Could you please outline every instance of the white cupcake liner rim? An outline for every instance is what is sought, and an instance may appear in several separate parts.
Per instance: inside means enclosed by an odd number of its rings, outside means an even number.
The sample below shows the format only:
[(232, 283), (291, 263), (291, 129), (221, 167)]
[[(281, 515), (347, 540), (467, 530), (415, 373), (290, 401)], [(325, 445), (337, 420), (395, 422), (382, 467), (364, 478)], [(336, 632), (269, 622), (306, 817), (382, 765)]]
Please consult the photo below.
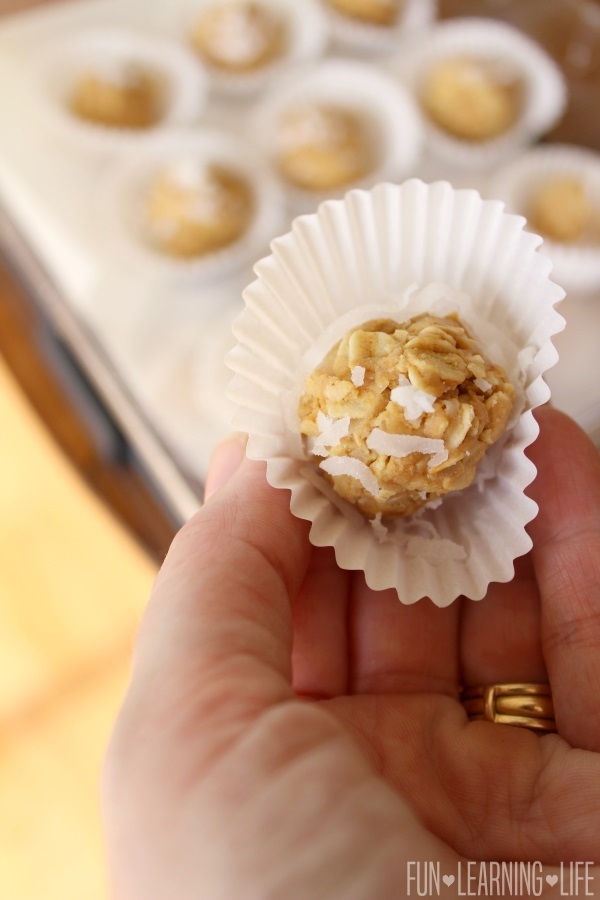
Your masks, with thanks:
[(551, 144), (531, 149), (495, 174), (489, 185), (489, 194), (505, 202), (509, 211), (527, 216), (530, 199), (540, 187), (554, 178), (571, 177), (583, 184), (589, 196), (592, 208), (596, 211), (597, 244), (581, 242), (564, 243), (545, 237), (541, 252), (546, 253), (553, 262), (555, 279), (570, 293), (590, 294), (600, 289), (600, 205), (600, 154), (580, 147), (556, 144)]
[[(71, 140), (92, 148), (107, 150), (124, 149), (128, 146), (139, 146), (171, 128), (188, 126), (197, 119), (205, 104), (207, 92), (207, 79), (204, 69), (191, 53), (169, 39), (122, 29), (108, 29), (74, 32), (41, 58), (37, 68), (39, 90), (47, 96), (46, 115), (54, 128)], [(165, 81), (166, 89), (164, 113), (154, 125), (144, 129), (136, 129), (108, 126), (78, 118), (68, 107), (69, 97), (75, 79), (82, 74), (94, 71), (94, 63), (101, 69), (112, 60), (138, 63)]]
[[(332, 197), (342, 197), (351, 187), (369, 187), (380, 181), (389, 179), (400, 180), (413, 174), (418, 165), (422, 150), (423, 136), (422, 117), (411, 96), (388, 76), (367, 63), (340, 59), (331, 59), (322, 63), (294, 71), (249, 112), (247, 127), (248, 136), (256, 141), (264, 157), (271, 160), (272, 169), (293, 211), (297, 213), (311, 211), (320, 203)], [(372, 124), (379, 133), (380, 157), (374, 169), (356, 184), (327, 192), (304, 190), (292, 184), (277, 170), (276, 149), (281, 117), (287, 112), (308, 103), (329, 105), (353, 112)]]
[[(272, 60), (254, 71), (235, 73), (204, 63), (213, 89), (224, 97), (244, 99), (256, 94), (277, 77), (285, 66), (318, 58), (325, 52), (328, 36), (325, 18), (316, 0), (305, 0), (300, 4), (291, 0), (260, 0), (261, 5), (286, 20), (287, 41), (281, 57)], [(189, 35), (199, 13), (208, 8), (219, 5), (229, 0), (180, 0), (169, 5), (169, 9), (160, 16), (161, 20), (172, 35), (190, 46)]]
[(423, 77), (437, 64), (447, 59), (463, 57), (498, 59), (513, 67), (517, 75), (524, 81), (523, 104), (518, 120), (506, 133), (486, 141), (467, 141), (451, 135), (425, 116), (425, 125), (430, 152), (454, 167), (489, 168), (507, 159), (523, 147), (548, 131), (558, 121), (565, 109), (567, 98), (566, 82), (559, 68), (549, 55), (534, 41), (514, 27), (502, 22), (474, 18), (448, 21), (437, 25), (425, 39), (405, 48), (391, 63), (391, 69), (410, 87), (418, 103)]
[(406, 0), (396, 22), (390, 26), (380, 26), (363, 22), (345, 15), (329, 6), (326, 11), (333, 39), (341, 47), (367, 55), (382, 53), (391, 54), (398, 48), (398, 43), (425, 32), (435, 20), (437, 12), (437, 0)]
[[(267, 246), (273, 234), (281, 229), (283, 222), (283, 210), (281, 194), (259, 154), (250, 151), (241, 140), (223, 132), (208, 130), (161, 136), (138, 152), (124, 155), (102, 185), (99, 199), (105, 221), (114, 227), (115, 249), (123, 260), (139, 267), (150, 267), (158, 275), (202, 282), (233, 273), (251, 260)], [(144, 196), (154, 177), (167, 166), (182, 159), (191, 159), (225, 166), (246, 180), (253, 192), (254, 210), (250, 225), (241, 237), (227, 246), (198, 258), (178, 259), (152, 247), (144, 235), (143, 208)]]
[[(267, 478), (273, 486), (292, 490), (291, 512), (312, 522), (310, 538), (315, 546), (333, 546), (341, 568), (364, 571), (368, 585), (376, 590), (393, 587), (404, 604), (428, 596), (441, 607), (462, 595), (480, 600), (491, 581), (510, 581), (514, 572), (514, 559), (531, 549), (525, 526), (535, 515), (538, 507), (522, 493), (535, 477), (535, 468), (523, 453), (539, 432), (531, 411), (550, 397), (542, 375), (558, 358), (550, 340), (565, 324), (553, 307), (565, 293), (548, 279), (551, 263), (537, 251), (541, 239), (523, 231), (524, 219), (505, 214), (500, 203), (482, 200), (475, 191), (455, 191), (445, 182), (429, 185), (413, 180), (400, 185), (381, 184), (371, 191), (351, 191), (344, 200), (324, 203), (316, 214), (296, 219), (291, 233), (272, 242), (273, 255), (256, 265), (257, 280), (244, 291), (246, 306), (234, 329), (239, 344), (227, 359), (235, 373), (229, 393), (239, 407), (234, 426), (249, 433), (248, 456), (267, 461)], [(475, 484), (417, 518), (393, 528), (401, 533), (403, 547), (392, 539), (381, 543), (375, 528), (354, 510), (347, 515), (305, 473), (307, 464), (299, 437), (290, 427), (290, 393), (297, 391), (303, 360), (329, 328), (339, 328), (342, 317), (351, 313), (369, 318), (374, 305), (387, 307), (391, 318), (408, 319), (415, 310), (405, 290), (413, 283), (425, 286), (442, 282), (454, 304), (462, 296), (457, 312), (468, 320), (487, 320), (519, 348), (515, 360), (522, 374), (522, 412), (495, 453), (492, 469), (482, 478), (484, 489)], [(426, 541), (429, 528), (435, 528), (437, 540), (449, 542), (441, 567), (425, 555), (421, 543), (415, 556), (406, 540), (415, 535)]]

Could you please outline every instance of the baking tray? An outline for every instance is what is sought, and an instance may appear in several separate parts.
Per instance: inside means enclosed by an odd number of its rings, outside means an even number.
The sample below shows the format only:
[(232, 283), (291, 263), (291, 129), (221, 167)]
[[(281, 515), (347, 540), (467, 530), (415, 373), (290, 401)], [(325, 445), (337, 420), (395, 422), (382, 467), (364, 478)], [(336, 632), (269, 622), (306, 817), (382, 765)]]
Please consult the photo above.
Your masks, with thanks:
[[(0, 20), (0, 201), (6, 219), (0, 237), (5, 247), (20, 243), (25, 270), (37, 266), (47, 287), (39, 294), (89, 376), (180, 521), (187, 517), (199, 503), (197, 484), (203, 480), (214, 443), (227, 432), (229, 410), (223, 394), (228, 376), (222, 359), (231, 342), (230, 324), (241, 305), (241, 291), (253, 276), (249, 267), (209, 287), (182, 286), (142, 276), (116, 264), (109, 244), (93, 212), (93, 187), (102, 177), (105, 163), (77, 148), (68, 146), (44, 129), (43, 99), (32, 76), (39, 54), (70, 30), (110, 25), (131, 26), (147, 33), (165, 7), (159, 0), (82, 0), (57, 4)], [(555, 405), (575, 417), (600, 444), (600, 379), (593, 375), (599, 371), (600, 300), (569, 296), (561, 307), (569, 326), (556, 340), (561, 360), (548, 377)], [(239, 121), (226, 105), (212, 99), (202, 116), (202, 125), (224, 127), (235, 133)], [(441, 168), (428, 166), (415, 173), (429, 180), (445, 175)], [(462, 174), (458, 187), (470, 184)], [(474, 186), (486, 190), (480, 176)]]

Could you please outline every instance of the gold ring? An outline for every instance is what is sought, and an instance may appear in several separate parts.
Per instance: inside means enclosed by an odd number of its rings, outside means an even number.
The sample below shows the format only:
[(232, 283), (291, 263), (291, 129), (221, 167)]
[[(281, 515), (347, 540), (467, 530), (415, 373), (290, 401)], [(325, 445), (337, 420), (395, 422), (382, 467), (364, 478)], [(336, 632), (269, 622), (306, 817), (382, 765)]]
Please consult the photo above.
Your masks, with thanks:
[(554, 716), (554, 710), (550, 686), (546, 684), (524, 683), (499, 684), (466, 688), (462, 692), (461, 701), (471, 721), (481, 720), (527, 728), (538, 732), (549, 733), (557, 731)]

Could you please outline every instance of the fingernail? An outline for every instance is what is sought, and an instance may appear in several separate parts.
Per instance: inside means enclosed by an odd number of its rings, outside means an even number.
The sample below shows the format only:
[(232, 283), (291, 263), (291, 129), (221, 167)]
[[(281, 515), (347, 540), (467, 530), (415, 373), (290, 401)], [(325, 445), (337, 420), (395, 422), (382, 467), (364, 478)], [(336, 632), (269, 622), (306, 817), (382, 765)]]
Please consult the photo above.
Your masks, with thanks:
[(245, 456), (247, 436), (241, 433), (232, 433), (220, 442), (214, 449), (206, 479), (205, 494), (205, 502), (219, 490), (226, 485), (238, 469)]

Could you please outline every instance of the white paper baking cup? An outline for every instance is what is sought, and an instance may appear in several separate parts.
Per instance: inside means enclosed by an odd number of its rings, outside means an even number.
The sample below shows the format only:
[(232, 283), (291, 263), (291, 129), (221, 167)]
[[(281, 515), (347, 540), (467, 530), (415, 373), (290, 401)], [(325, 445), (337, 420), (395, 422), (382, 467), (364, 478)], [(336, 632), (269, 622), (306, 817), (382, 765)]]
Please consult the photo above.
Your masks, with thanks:
[[(284, 20), (286, 35), (284, 50), (280, 56), (255, 71), (244, 73), (231, 73), (204, 62), (213, 90), (223, 96), (243, 99), (258, 93), (270, 82), (276, 79), (288, 65), (318, 59), (326, 50), (329, 38), (326, 19), (317, 0), (260, 0), (262, 5)], [(201, 13), (208, 8), (227, 3), (231, 0), (175, 0), (157, 11), (163, 28), (188, 46), (192, 46), (190, 39), (190, 32)]]
[[(233, 328), (239, 343), (227, 360), (237, 374), (228, 390), (238, 407), (234, 426), (249, 433), (248, 456), (267, 461), (267, 478), (274, 487), (290, 489), (292, 513), (311, 522), (310, 540), (316, 546), (334, 546), (338, 563), (343, 569), (363, 570), (372, 589), (394, 588), (407, 605), (426, 595), (442, 607), (461, 595), (480, 600), (492, 581), (508, 582), (514, 574), (514, 560), (532, 547), (524, 526), (536, 515), (537, 505), (523, 493), (535, 476), (535, 468), (523, 453), (539, 433), (532, 411), (550, 397), (542, 374), (558, 360), (551, 338), (564, 328), (564, 320), (553, 308), (565, 293), (548, 279), (552, 263), (537, 251), (541, 239), (523, 230), (524, 219), (504, 214), (502, 203), (483, 200), (475, 190), (456, 191), (445, 181), (431, 185), (413, 179), (401, 185), (382, 184), (370, 191), (351, 191), (344, 200), (324, 203), (315, 214), (295, 220), (291, 233), (272, 242), (272, 255), (254, 267), (258, 278), (243, 293), (246, 307)], [(474, 484), (421, 514), (401, 521), (386, 535), (326, 487), (313, 465), (306, 458), (298, 430), (297, 397), (302, 393), (304, 378), (349, 328), (383, 314), (403, 321), (424, 310), (445, 314), (451, 307), (473, 328), (491, 358), (503, 362), (520, 389), (515, 419), (501, 442), (490, 450)]]
[[(230, 275), (245, 264), (249, 264), (267, 247), (273, 235), (280, 232), (285, 220), (281, 194), (266, 165), (259, 155), (242, 140), (222, 132), (209, 130), (190, 133), (171, 133), (159, 138), (135, 152), (124, 154), (99, 187), (98, 207), (105, 223), (105, 231), (112, 235), (112, 251), (123, 263), (167, 278), (189, 280), (199, 283)], [(194, 259), (178, 259), (153, 248), (145, 235), (144, 204), (154, 178), (167, 167), (182, 160), (190, 160), (223, 166), (246, 179), (254, 193), (254, 211), (249, 227), (239, 239), (224, 248)]]
[[(169, 129), (187, 127), (197, 120), (205, 105), (208, 83), (204, 69), (192, 54), (171, 40), (126, 30), (100, 29), (94, 31), (73, 33), (41, 57), (37, 70), (38, 89), (45, 100), (44, 107), (48, 122), (59, 134), (89, 150), (114, 151), (132, 146), (137, 147)], [(107, 126), (80, 119), (69, 110), (69, 98), (75, 81), (83, 74), (125, 62), (136, 63), (156, 74), (164, 86), (164, 114), (154, 126), (144, 129), (131, 129)]]
[(424, 77), (438, 64), (445, 60), (464, 57), (497, 61), (509, 68), (523, 83), (521, 114), (513, 127), (503, 134), (490, 140), (475, 142), (456, 138), (439, 127), (426, 116), (425, 121), (428, 149), (432, 154), (456, 167), (487, 169), (506, 161), (517, 152), (551, 129), (559, 120), (565, 108), (567, 96), (566, 83), (560, 70), (551, 58), (538, 44), (510, 25), (500, 22), (474, 18), (448, 21), (436, 25), (426, 37), (406, 45), (391, 64), (391, 68), (408, 86), (419, 104)]
[(392, 26), (370, 25), (345, 15), (329, 6), (324, 4), (334, 42), (341, 48), (368, 55), (393, 54), (405, 39), (411, 39), (422, 34), (428, 30), (436, 19), (437, 9), (436, 0), (405, 0), (397, 20)]
[(554, 178), (572, 177), (583, 184), (592, 206), (596, 213), (595, 243), (589, 242), (562, 243), (545, 237), (541, 252), (549, 256), (553, 263), (553, 277), (564, 287), (568, 294), (589, 294), (600, 291), (600, 153), (573, 146), (552, 144), (538, 147), (528, 151), (516, 160), (496, 173), (489, 186), (489, 194), (505, 202), (509, 211), (527, 216), (532, 200), (539, 189)]
[[(350, 187), (369, 187), (383, 180), (401, 180), (414, 174), (420, 160), (423, 144), (423, 127), (421, 114), (409, 93), (387, 75), (368, 63), (337, 59), (332, 59), (314, 66), (291, 72), (249, 113), (247, 127), (248, 137), (256, 142), (265, 158), (270, 159), (274, 176), (278, 179), (291, 210), (297, 213), (312, 211), (324, 200), (343, 196)], [(297, 107), (312, 103), (341, 108), (356, 114), (372, 125), (379, 153), (377, 165), (367, 176), (355, 184), (325, 193), (297, 188), (282, 176), (277, 167), (279, 129), (283, 116)]]

